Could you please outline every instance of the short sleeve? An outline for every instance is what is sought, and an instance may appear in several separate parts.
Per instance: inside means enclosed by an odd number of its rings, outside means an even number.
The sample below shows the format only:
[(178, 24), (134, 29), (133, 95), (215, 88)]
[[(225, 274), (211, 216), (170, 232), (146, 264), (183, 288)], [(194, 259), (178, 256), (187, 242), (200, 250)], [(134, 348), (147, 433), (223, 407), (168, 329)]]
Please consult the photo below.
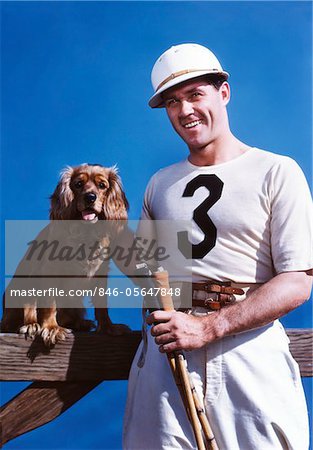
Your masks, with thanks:
[(272, 169), (271, 174), (270, 190), (271, 206), (271, 218), (270, 222), (271, 236), (271, 248), (274, 267), (276, 273), (291, 271), (310, 270), (313, 266), (313, 211), (312, 200), (309, 188), (304, 175), (302, 171), (295, 161), (284, 156)]

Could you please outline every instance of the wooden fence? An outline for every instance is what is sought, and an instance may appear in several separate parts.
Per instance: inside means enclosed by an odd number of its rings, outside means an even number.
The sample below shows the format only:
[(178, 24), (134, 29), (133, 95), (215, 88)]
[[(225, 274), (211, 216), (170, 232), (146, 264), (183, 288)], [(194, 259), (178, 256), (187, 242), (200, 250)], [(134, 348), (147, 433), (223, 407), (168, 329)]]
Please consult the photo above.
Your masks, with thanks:
[[(136, 331), (123, 336), (113, 337), (89, 333), (78, 333), (69, 336), (66, 341), (60, 343), (50, 350), (44, 347), (40, 339), (32, 341), (15, 334), (0, 334), (0, 381), (32, 381), (32, 384), (7, 403), (0, 408), (0, 446), (18, 436), (35, 429), (49, 422), (60, 415), (104, 380), (127, 380), (132, 360), (141, 338), (140, 332)], [(290, 350), (300, 366), (301, 377), (312, 377), (313, 373), (312, 363), (313, 329), (287, 329), (290, 340)]]

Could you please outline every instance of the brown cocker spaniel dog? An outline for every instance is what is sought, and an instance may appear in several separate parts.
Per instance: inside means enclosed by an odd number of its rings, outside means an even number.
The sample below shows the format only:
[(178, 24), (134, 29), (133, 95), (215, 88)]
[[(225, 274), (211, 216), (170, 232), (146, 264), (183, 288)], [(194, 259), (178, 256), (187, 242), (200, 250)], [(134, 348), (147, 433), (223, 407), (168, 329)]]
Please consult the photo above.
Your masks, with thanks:
[[(29, 249), (20, 264), (4, 295), (4, 311), (1, 326), (1, 332), (18, 332), (30, 337), (40, 336), (48, 347), (65, 338), (70, 329), (77, 331), (89, 331), (94, 325), (93, 321), (85, 319), (85, 310), (82, 304), (82, 298), (54, 298), (49, 295), (48, 304), (43, 304), (43, 298), (28, 297), (23, 299), (23, 308), (10, 307), (10, 292), (23, 277), (34, 285), (36, 279), (36, 287), (47, 288), (52, 279), (55, 290), (62, 288), (65, 293), (90, 288), (94, 294), (92, 300), (95, 307), (95, 316), (97, 323), (97, 331), (112, 334), (122, 334), (130, 330), (126, 325), (112, 323), (108, 314), (105, 292), (110, 259), (102, 257), (126, 223), (128, 204), (116, 168), (107, 168), (97, 164), (83, 164), (77, 167), (68, 167), (62, 171), (59, 183), (51, 197), (50, 224), (33, 240), (35, 246)], [(102, 295), (98, 295), (101, 288)]]

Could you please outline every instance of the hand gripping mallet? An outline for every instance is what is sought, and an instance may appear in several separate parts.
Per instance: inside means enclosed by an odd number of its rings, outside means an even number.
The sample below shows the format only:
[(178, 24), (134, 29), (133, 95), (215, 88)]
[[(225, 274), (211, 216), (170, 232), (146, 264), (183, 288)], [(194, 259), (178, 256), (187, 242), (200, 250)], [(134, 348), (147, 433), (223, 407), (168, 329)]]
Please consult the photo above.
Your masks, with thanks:
[[(179, 390), (190, 421), (192, 426), (197, 444), (199, 450), (204, 450), (207, 448), (210, 450), (219, 450), (213, 433), (207, 417), (201, 403), (192, 380), (187, 369), (185, 356), (182, 351), (175, 351), (175, 352), (167, 354), (168, 360), (177, 385)], [(168, 275), (168, 271), (161, 270), (153, 273), (154, 280), (157, 287), (163, 289), (159, 297), (163, 308), (166, 311), (171, 311), (175, 309), (173, 303), (170, 293), (169, 295), (170, 289)], [(201, 426), (205, 438), (205, 442), (201, 430)]]

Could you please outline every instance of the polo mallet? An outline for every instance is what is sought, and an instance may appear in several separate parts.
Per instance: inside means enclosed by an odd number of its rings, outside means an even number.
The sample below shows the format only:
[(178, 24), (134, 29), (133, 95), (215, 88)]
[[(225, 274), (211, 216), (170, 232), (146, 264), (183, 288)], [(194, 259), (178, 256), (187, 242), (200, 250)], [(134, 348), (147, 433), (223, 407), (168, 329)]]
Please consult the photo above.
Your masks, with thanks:
[[(190, 374), (188, 373), (186, 360), (182, 351), (174, 351), (176, 352), (166, 354), (176, 383), (180, 393), (189, 419), (193, 429), (197, 445), (199, 450), (219, 450), (213, 433), (207, 417), (200, 401)], [(164, 288), (165, 295), (159, 295), (161, 305), (165, 311), (170, 311), (174, 310), (174, 307), (171, 295), (169, 294), (170, 290), (168, 272), (163, 270), (162, 269), (153, 273), (156, 286), (160, 288)]]

